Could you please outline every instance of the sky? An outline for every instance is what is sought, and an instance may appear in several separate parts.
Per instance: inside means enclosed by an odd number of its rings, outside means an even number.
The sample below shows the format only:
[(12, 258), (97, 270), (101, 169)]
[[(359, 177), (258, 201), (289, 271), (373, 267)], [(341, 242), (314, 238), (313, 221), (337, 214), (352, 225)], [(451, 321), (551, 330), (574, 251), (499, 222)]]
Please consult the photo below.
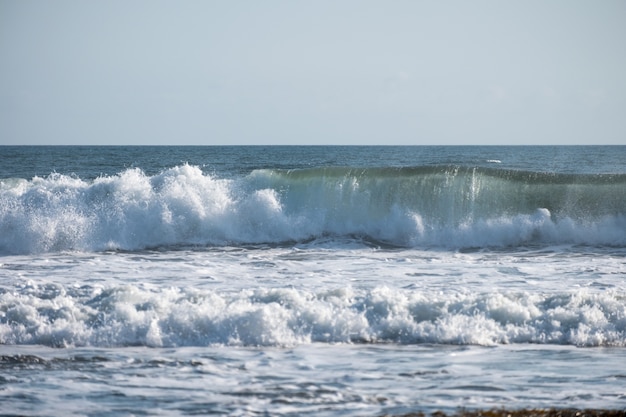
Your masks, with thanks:
[(449, 145), (626, 144), (626, 0), (437, 1), (423, 0), (210, 1), (116, 0), (0, 0), (0, 145), (237, 145), (260, 144), (329, 145)]

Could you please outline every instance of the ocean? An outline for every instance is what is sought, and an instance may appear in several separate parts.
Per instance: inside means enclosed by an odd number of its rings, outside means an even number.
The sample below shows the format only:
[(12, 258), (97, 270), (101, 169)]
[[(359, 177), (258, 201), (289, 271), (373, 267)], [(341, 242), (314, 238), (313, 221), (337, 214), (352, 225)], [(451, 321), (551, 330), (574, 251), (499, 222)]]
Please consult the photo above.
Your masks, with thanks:
[(33, 416), (216, 415), (249, 416), (374, 416), (500, 408), (575, 408), (626, 409), (626, 146), (455, 147), (339, 146), (74, 147), (2, 146), (0, 150), (0, 414)]

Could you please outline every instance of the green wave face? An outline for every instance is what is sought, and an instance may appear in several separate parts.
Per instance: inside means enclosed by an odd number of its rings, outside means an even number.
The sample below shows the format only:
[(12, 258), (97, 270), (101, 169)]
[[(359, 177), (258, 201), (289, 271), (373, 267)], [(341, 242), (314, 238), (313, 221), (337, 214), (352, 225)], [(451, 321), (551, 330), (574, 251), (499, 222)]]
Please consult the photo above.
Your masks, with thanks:
[(439, 224), (456, 225), (477, 220), (534, 213), (539, 209), (547, 209), (553, 219), (595, 220), (604, 216), (624, 215), (626, 211), (626, 175), (586, 175), (560, 174), (452, 166), (402, 168), (366, 168), (335, 167), (300, 170), (257, 170), (250, 175), (257, 188), (270, 188), (279, 192), (288, 210), (299, 210), (305, 207), (345, 214), (351, 216), (382, 214), (394, 208), (419, 213), (425, 220)]

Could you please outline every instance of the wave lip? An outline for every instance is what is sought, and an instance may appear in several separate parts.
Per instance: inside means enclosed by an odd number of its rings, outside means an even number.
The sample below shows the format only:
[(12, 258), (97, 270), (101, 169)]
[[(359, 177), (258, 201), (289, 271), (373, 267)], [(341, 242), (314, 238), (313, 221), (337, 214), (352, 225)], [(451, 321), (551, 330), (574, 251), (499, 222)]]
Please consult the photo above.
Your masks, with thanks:
[(399, 168), (369, 168), (331, 167), (302, 170), (258, 170), (238, 179), (220, 179), (203, 173), (197, 166), (181, 165), (150, 177), (137, 169), (130, 169), (113, 176), (100, 177), (92, 181), (58, 174), (29, 180), (0, 180), (0, 253), (22, 254), (61, 251), (98, 251), (111, 249), (134, 250), (185, 245), (215, 245), (296, 242), (328, 236), (357, 236), (398, 246), (433, 246), (446, 248), (551, 244), (626, 245), (626, 175), (581, 175), (526, 172), (485, 168), (438, 166)]
[(476, 294), (436, 294), (380, 287), (369, 290), (336, 289), (320, 292), (292, 289), (263, 289), (232, 294), (176, 288), (157, 289), (132, 286), (67, 288), (54, 285), (42, 286), (32, 285), (16, 293), (7, 291), (0, 294), (0, 344), (40, 344), (50, 346), (152, 346), (156, 347), (225, 345), (232, 346), (291, 346), (306, 343), (374, 343), (484, 345), (533, 343), (584, 346), (626, 346), (626, 324), (625, 295), (615, 292), (591, 293), (582, 290), (551, 295), (502, 293)]

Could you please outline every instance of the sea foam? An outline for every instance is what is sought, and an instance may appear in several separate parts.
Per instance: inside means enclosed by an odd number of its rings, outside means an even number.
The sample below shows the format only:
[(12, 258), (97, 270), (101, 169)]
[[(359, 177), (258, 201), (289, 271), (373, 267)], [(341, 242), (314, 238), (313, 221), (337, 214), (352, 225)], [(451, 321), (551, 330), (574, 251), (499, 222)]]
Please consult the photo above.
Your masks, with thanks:
[(381, 286), (370, 289), (343, 288), (321, 291), (287, 288), (244, 290), (232, 293), (176, 287), (164, 288), (136, 285), (66, 287), (58, 284), (39, 285), (30, 281), (15, 292), (6, 291), (0, 294), (0, 344), (41, 344), (51, 346), (197, 346), (220, 345), (247, 346), (290, 346), (306, 343), (383, 343), (418, 344), (423, 343), (488, 345), (518, 343), (560, 344), (582, 346), (626, 346), (626, 312), (623, 295), (611, 291), (592, 293), (585, 290), (547, 295), (503, 292), (479, 293), (434, 293)]

